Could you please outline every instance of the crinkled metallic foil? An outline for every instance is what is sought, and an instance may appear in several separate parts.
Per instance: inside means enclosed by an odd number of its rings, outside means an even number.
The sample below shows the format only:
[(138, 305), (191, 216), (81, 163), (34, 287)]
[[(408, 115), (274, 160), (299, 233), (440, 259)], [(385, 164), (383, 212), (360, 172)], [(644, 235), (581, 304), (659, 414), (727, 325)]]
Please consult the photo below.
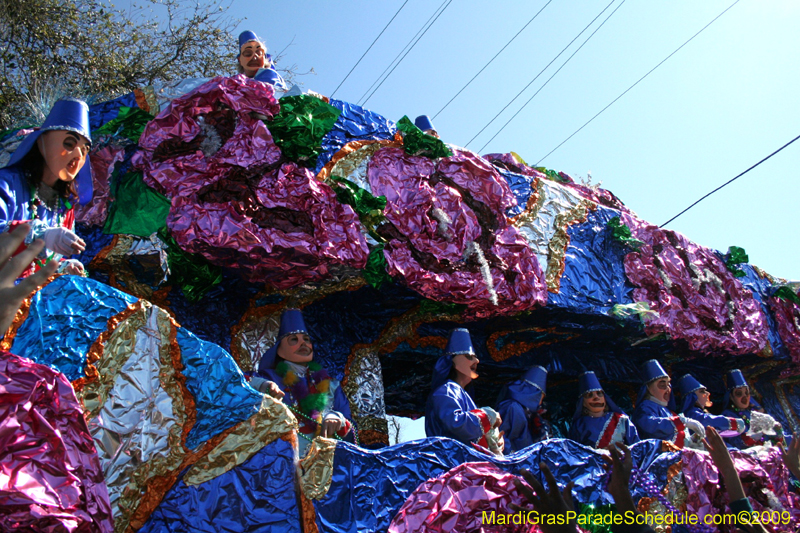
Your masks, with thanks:
[(102, 126), (118, 116), (120, 107), (133, 107), (137, 105), (135, 92), (131, 92), (114, 99), (89, 106), (89, 117), (90, 127), (93, 133)]
[(59, 276), (33, 295), (27, 318), (19, 327), (10, 350), (21, 356), (30, 358), (36, 362), (53, 366), (63, 373), (70, 381), (83, 377), (87, 352), (94, 341), (106, 328), (109, 319), (135, 302), (136, 298), (127, 295), (94, 280), (73, 276)]
[(141, 496), (154, 476), (179, 467), (186, 453), (181, 445), (182, 432), (187, 421), (183, 397), (175, 379), (176, 375), (171, 356), (171, 331), (173, 326), (168, 316), (161, 310), (143, 301), (137, 311), (109, 330), (110, 335), (94, 358), (98, 379), (90, 381), (83, 386), (80, 396), (86, 410), (90, 429), (102, 461), (118, 531), (124, 531)]
[[(264, 394), (259, 411), (246, 421), (241, 423), (207, 454), (192, 465), (182, 480), (189, 486), (203, 483), (233, 469), (248, 460), (263, 447), (291, 431), (296, 431), (298, 427), (297, 420), (285, 404)], [(333, 459), (331, 449), (330, 456), (331, 464)]]
[(111, 176), (115, 164), (124, 159), (124, 149), (113, 146), (106, 146), (90, 152), (90, 163), (92, 167), (93, 197), (89, 203), (81, 203), (75, 206), (75, 213), (76, 221), (94, 225), (102, 226), (106, 222)]
[(424, 156), (433, 159), (449, 157), (453, 155), (452, 151), (448, 147), (444, 142), (437, 138), (422, 132), (418, 127), (413, 124), (407, 116), (403, 116), (397, 124), (398, 130), (403, 131), (404, 147), (407, 154), (415, 156)]
[(316, 159), (322, 150), (321, 142), (324, 136), (329, 132), (340, 115), (341, 111), (316, 97), (308, 95), (284, 96), (280, 101), (281, 111), (268, 122), (268, 127), (276, 144), (280, 147), (283, 154), (293, 161), (302, 163), (306, 166), (315, 167), (317, 163)]
[(164, 242), (168, 259), (170, 277), (171, 281), (180, 287), (187, 300), (195, 302), (203, 298), (208, 291), (222, 281), (223, 276), (222, 267), (210, 264), (206, 259), (198, 254), (190, 254), (182, 250), (169, 233), (165, 227), (158, 232), (159, 240)]
[(356, 141), (343, 147), (318, 174), (316, 179), (330, 179), (330, 176), (339, 176), (372, 193), (367, 174), (368, 164), (375, 152), (385, 146), (389, 145), (390, 141), (379, 142), (371, 141)]
[(322, 140), (323, 153), (318, 157), (317, 166), (317, 173), (346, 145), (358, 142), (392, 139), (397, 133), (397, 129), (393, 123), (384, 117), (367, 109), (341, 100), (331, 99), (328, 103), (342, 112), (331, 129)]
[(548, 243), (549, 253), (546, 275), (547, 289), (552, 292), (559, 292), (561, 279), (565, 269), (565, 256), (570, 241), (568, 231), (568, 226), (578, 223), (584, 222), (589, 212), (596, 208), (596, 203), (585, 200), (581, 200), (577, 206), (567, 211), (559, 213), (555, 218), (554, 222), (555, 232)]
[[(199, 190), (224, 178), (229, 172), (271, 165), (278, 161), (280, 153), (264, 123), (255, 116), (270, 118), (279, 112), (279, 106), (270, 86), (242, 76), (228, 78), (215, 78), (182, 97), (173, 100), (169, 107), (147, 125), (139, 143), (142, 150), (134, 156), (134, 164), (144, 171), (145, 183), (170, 197), (181, 196), (193, 197)], [(230, 114), (235, 123), (234, 128), (229, 137), (215, 150), (208, 150), (208, 156), (200, 149), (204, 140), (214, 145), (214, 133), (201, 127), (206, 117), (213, 115), (226, 117)], [(221, 132), (217, 131), (218, 142), (222, 142)]]
[(543, 304), (546, 298), (543, 274), (522, 234), (508, 224), (503, 209), (515, 201), (504, 181), (494, 169), (469, 152), (458, 152), (452, 157), (435, 161), (422, 157), (408, 155), (398, 148), (383, 148), (375, 153), (369, 164), (368, 176), (374, 196), (383, 195), (387, 198), (386, 218), (391, 224), (384, 235), (391, 238), (384, 250), (390, 276), (401, 278), (413, 289), (427, 298), (444, 302), (466, 304), (471, 315), (480, 317), (514, 313)]
[(563, 185), (557, 184), (544, 179), (539, 179), (534, 182), (536, 193), (531, 195), (529, 203), (524, 212), (514, 218), (514, 224), (525, 237), (537, 258), (540, 265), (545, 269), (549, 269), (549, 259), (551, 251), (550, 242), (562, 228), (558, 225), (556, 219), (559, 214), (569, 212), (578, 207), (583, 199), (573, 190)]
[(334, 455), (337, 440), (319, 436), (314, 438), (300, 464), (301, 472), (300, 476), (302, 493), (308, 498), (314, 500), (322, 499), (330, 488), (332, 477)]
[(141, 172), (132, 172), (120, 177), (116, 192), (116, 197), (108, 211), (108, 215), (103, 232), (111, 234), (125, 234), (143, 237), (148, 237), (166, 226), (166, 221), (170, 208), (170, 201), (166, 197), (144, 184)]
[(511, 532), (527, 533), (532, 526), (525, 520), (519, 520), (517, 524), (493, 524), (484, 520), (484, 516), (513, 514), (512, 504), (527, 507), (528, 502), (513, 482), (517, 477), (489, 463), (465, 463), (443, 474), (420, 485), (399, 510), (388, 529), (388, 533), (448, 533), (454, 531)]
[(7, 531), (49, 532), (54, 531), (111, 532), (114, 527), (112, 512), (101, 466), (80, 406), (70, 385), (63, 375), (45, 366), (3, 351), (0, 355), (0, 474), (0, 530)]
[(758, 353), (768, 345), (768, 328), (766, 319), (759, 303), (752, 294), (726, 267), (723, 261), (712, 251), (691, 242), (680, 234), (659, 228), (628, 215), (623, 215), (623, 222), (632, 229), (633, 236), (645, 243), (638, 252), (629, 253), (624, 261), (626, 275), (635, 288), (633, 292), (633, 300), (647, 302), (660, 316), (648, 321), (646, 331), (649, 335), (665, 333), (676, 339), (684, 339), (692, 350), (709, 354), (731, 353), (738, 355)]
[(153, 115), (142, 110), (137, 107), (131, 107), (121, 106), (116, 117), (99, 128), (92, 134), (111, 135), (125, 138), (132, 142), (137, 143), (142, 133), (148, 122), (154, 118)]
[(790, 300), (774, 297), (768, 299), (769, 308), (775, 320), (776, 328), (782, 342), (788, 351), (790, 356), (795, 363), (800, 363), (800, 305)]
[(168, 223), (172, 235), (186, 252), (201, 254), (213, 263), (233, 269), (252, 282), (266, 282), (278, 289), (284, 289), (310, 281), (320, 281), (332, 276), (332, 271), (339, 267), (364, 268), (369, 252), (358, 218), (350, 206), (340, 204), (329, 186), (314, 179), (309, 170), (287, 163), (262, 177), (254, 189), (255, 196), (246, 200), (255, 204), (262, 219), (257, 220), (240, 212), (240, 197), (232, 197), (229, 203), (198, 203), (183, 197), (174, 199)]
[[(384, 391), (381, 364), (377, 353), (369, 349), (356, 350), (355, 356), (348, 361), (350, 379), (355, 388), (348, 396), (351, 400), (351, 404), (355, 404), (355, 409), (351, 409), (356, 420), (369, 417), (376, 418), (386, 418), (386, 413), (384, 399)], [(347, 389), (351, 389), (349, 381)]]

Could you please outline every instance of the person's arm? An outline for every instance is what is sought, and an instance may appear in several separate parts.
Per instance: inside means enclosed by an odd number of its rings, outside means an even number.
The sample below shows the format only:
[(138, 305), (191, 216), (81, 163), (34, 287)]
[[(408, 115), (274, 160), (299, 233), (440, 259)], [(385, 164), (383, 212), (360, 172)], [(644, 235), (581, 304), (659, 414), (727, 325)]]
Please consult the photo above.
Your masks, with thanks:
[[(609, 450), (611, 457), (611, 476), (607, 490), (614, 500), (618, 512), (625, 517), (634, 516), (640, 514), (633, 500), (630, 490), (629, 484), (632, 467), (632, 454), (625, 444), (616, 443)], [(651, 527), (645, 524), (622, 523), (612, 525), (611, 529), (615, 533), (655, 533)]]
[(792, 440), (788, 448), (781, 448), (784, 463), (793, 476), (800, 481), (800, 439), (795, 436)]
[(510, 453), (526, 447), (532, 443), (527, 426), (527, 420), (524, 411), (518, 403), (511, 401), (507, 401), (498, 406), (498, 410), (502, 417), (502, 421), (499, 427), (500, 431), (504, 433), (505, 441), (505, 453)]
[(719, 431), (735, 431), (740, 434), (745, 431), (746, 427), (744, 420), (740, 418), (735, 418), (719, 415), (714, 415), (706, 412), (698, 408), (688, 411), (687, 416), (696, 420), (705, 427), (713, 427)]
[(659, 413), (645, 406), (636, 414), (635, 424), (641, 433), (649, 438), (654, 438), (671, 441), (677, 441), (685, 430), (686, 426), (679, 415), (659, 416)]
[(632, 422), (629, 417), (625, 416), (624, 415), (623, 420), (626, 425), (625, 438), (625, 444), (629, 446), (641, 441), (635, 426)]
[[(533, 511), (543, 514), (556, 515), (567, 517), (574, 514), (574, 505), (571, 494), (573, 483), (572, 481), (564, 488), (563, 492), (559, 492), (559, 487), (553, 475), (546, 464), (542, 461), (540, 468), (546, 479), (549, 489), (546, 491), (541, 483), (527, 470), (523, 469), (521, 473), (527, 485), (518, 479), (513, 479), (513, 483), (532, 507), (530, 510), (513, 504), (510, 506), (513, 510), (527, 514)], [(553, 525), (543, 523), (538, 526), (543, 533), (579, 533), (575, 517), (566, 523)]]
[[(740, 511), (752, 511), (752, 507), (744, 492), (743, 486), (734, 465), (733, 460), (722, 438), (714, 428), (710, 427), (706, 433), (706, 437), (703, 442), (726, 486), (730, 501), (729, 505), (733, 514), (738, 517)], [(762, 524), (756, 523), (743, 523), (737, 519), (737, 527), (749, 533), (768, 533)]]
[(40, 240), (33, 241), (26, 249), (15, 255), (15, 253), (27, 235), (30, 229), (27, 224), (23, 224), (9, 233), (0, 234), (0, 265), (4, 265), (0, 271), (0, 334), (4, 335), (11, 325), (22, 301), (54, 274), (58, 265), (54, 262), (48, 263), (37, 272), (15, 284), (16, 279), (29, 266), (36, 256), (44, 247), (44, 243)]

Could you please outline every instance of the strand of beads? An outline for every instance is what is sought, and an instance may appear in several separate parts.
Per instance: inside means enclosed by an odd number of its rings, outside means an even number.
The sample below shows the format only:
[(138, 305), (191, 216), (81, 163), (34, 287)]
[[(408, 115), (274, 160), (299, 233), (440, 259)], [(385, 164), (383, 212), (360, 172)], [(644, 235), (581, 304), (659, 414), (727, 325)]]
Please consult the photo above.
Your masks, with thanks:
[[(665, 508), (677, 518), (683, 518), (683, 513), (674, 506), (661, 492), (655, 484), (654, 476), (648, 472), (642, 470), (634, 466), (631, 473), (630, 486), (640, 485), (648, 496), (656, 498)], [(714, 533), (715, 529), (705, 524), (690, 525), (687, 520), (680, 520), (691, 533)]]
[[(291, 405), (287, 405), (291, 411), (297, 415), (318, 425), (320, 424), (314, 419), (310, 417), (298, 409)], [(354, 425), (352, 429), (355, 443), (358, 447), (359, 443), (357, 432)], [(304, 434), (299, 432), (297, 433), (307, 440), (312, 442), (312, 439), (308, 437)], [(335, 434), (332, 436), (336, 439), (344, 442), (345, 440)]]

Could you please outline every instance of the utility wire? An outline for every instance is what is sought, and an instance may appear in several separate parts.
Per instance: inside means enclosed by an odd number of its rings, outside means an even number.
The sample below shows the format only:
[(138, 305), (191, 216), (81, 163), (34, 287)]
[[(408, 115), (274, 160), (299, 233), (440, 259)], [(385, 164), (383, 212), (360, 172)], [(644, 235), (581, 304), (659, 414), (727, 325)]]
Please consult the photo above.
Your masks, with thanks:
[(333, 97), (338, 90), (354, 70), (367, 54), (393, 21), (408, 2), (408, 0), (406, 0), (400, 7), (395, 14), (386, 25), (367, 49), (361, 57), (351, 69), (342, 81), (333, 92), (329, 97)]
[(488, 122), (464, 147), (467, 147), (486, 129), (529, 87), (533, 84), (538, 77), (557, 59), (600, 17), (616, 0), (613, 0), (580, 32), (544, 67), (537, 75)]
[(447, 0), (443, 0), (442, 4), (440, 5), (418, 31), (401, 50), (372, 84), (358, 100), (357, 105), (362, 105), (361, 102), (375, 86), (406, 50), (422, 32), (425, 28), (433, 19), (437, 13), (444, 5)]
[(605, 111), (659, 67), (706, 29), (735, 5), (741, 0), (737, 0), (714, 18), (705, 26), (681, 45), (622, 93), (574, 132), (533, 165), (538, 166), (545, 159), (573, 137)]
[(723, 188), (755, 168), (775, 155), (799, 139), (800, 139), (800, 135), (799, 135), (769, 155), (725, 183), (702, 197), (696, 201), (679, 213), (661, 225), (660, 227), (663, 227), (673, 221), (699, 203), (705, 199)]
[(436, 21), (439, 17), (447, 8), (451, 4), (453, 0), (447, 0), (446, 4), (433, 20), (430, 25), (428, 25), (420, 36), (413, 44), (403, 56), (395, 65), (387, 75), (383, 79), (368, 97), (364, 101), (362, 105), (365, 105), (369, 100), (377, 91), (405, 58), (411, 51), (414, 47)]
[(551, 76), (529, 99), (497, 132), (494, 136), (487, 141), (477, 152), (481, 153), (491, 141), (495, 139), (513, 120), (544, 88), (584, 46), (603, 26), (617, 11), (620, 7), (624, 4), (625, 0), (623, 0), (615, 9), (587, 38), (565, 61)]
[(443, 111), (485, 70), (522, 32), (524, 30), (535, 20), (538, 16), (553, 0), (549, 0), (504, 46), (504, 47), (475, 74), (473, 78), (466, 83), (441, 109), (433, 116), (433, 120)]

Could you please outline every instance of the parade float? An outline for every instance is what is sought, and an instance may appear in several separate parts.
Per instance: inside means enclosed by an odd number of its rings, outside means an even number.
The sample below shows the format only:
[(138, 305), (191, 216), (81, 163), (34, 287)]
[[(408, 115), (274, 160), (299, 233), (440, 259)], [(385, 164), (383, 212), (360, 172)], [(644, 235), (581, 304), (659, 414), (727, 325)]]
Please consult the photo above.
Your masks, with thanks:
[[(277, 98), (271, 86), (238, 76), (212, 79), (173, 99), (151, 87), (91, 107), (94, 197), (76, 212), (89, 277), (57, 276), (25, 302), (3, 342), (2, 381), (3, 491), (0, 495), (0, 527), (42, 531), (255, 531), (274, 532), (527, 531), (531, 526), (482, 523), (483, 512), (502, 514), (523, 501), (510, 479), (524, 467), (538, 474), (540, 461), (547, 462), (560, 482), (575, 481), (574, 497), (582, 513), (589, 516), (612, 508), (602, 453), (566, 439), (581, 373), (592, 369), (621, 407), (631, 413), (643, 361), (658, 358), (674, 377), (691, 371), (720, 399), (726, 370), (742, 368), (759, 402), (792, 434), (800, 421), (800, 300), (796, 287), (755, 267), (739, 247), (722, 252), (701, 247), (682, 235), (642, 220), (609, 191), (580, 183), (562, 172), (529, 166), (514, 153), (479, 155), (424, 134), (405, 117), (395, 122), (351, 103), (299, 92)], [(422, 416), (434, 365), (454, 327), (468, 327), (482, 364), (473, 393), (478, 405), (493, 405), (502, 386), (537, 364), (549, 370), (546, 409), (556, 437), (504, 458), (448, 439), (432, 438), (390, 445), (387, 415)], [(250, 387), (246, 378), (275, 340), (282, 311), (301, 308), (314, 340), (316, 357), (344, 387), (356, 428), (354, 443), (317, 437), (299, 459), (296, 412)], [(633, 495), (642, 513), (722, 514), (727, 499), (708, 454), (651, 440), (634, 445)], [(759, 447), (733, 455), (755, 509), (785, 513), (790, 519), (772, 531), (794, 530), (800, 506), (777, 447)], [(4, 133), (2, 157), (8, 157), (27, 130)]]

